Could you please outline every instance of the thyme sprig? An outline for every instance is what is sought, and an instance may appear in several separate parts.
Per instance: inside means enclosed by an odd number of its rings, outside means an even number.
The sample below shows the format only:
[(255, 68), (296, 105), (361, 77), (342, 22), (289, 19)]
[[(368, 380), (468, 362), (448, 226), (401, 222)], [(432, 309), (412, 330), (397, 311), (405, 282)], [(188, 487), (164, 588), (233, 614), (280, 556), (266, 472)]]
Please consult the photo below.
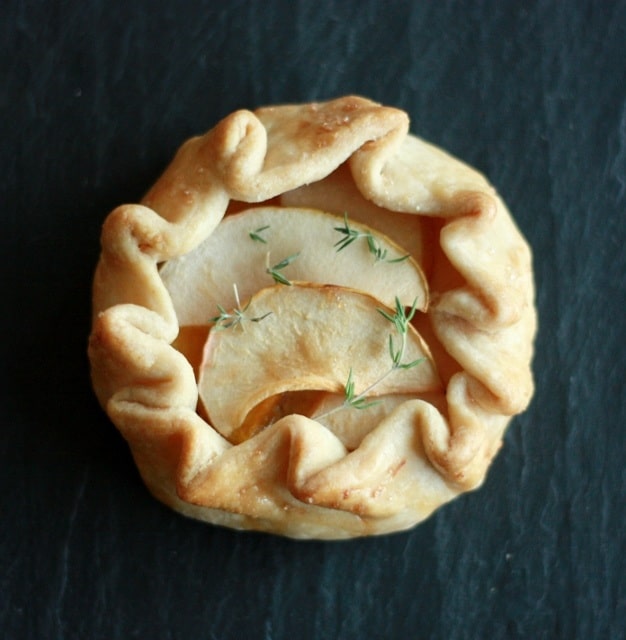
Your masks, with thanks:
[(396, 296), (395, 301), (395, 311), (392, 315), (387, 310), (379, 308), (377, 310), (383, 317), (391, 322), (400, 337), (400, 345), (396, 348), (392, 333), (389, 337), (389, 352), (392, 363), (391, 367), (379, 378), (358, 394), (355, 394), (355, 387), (352, 368), (350, 368), (347, 381), (344, 387), (344, 400), (342, 404), (320, 415), (315, 417), (316, 421), (348, 408), (354, 408), (360, 410), (366, 409), (379, 403), (380, 401), (369, 401), (368, 397), (372, 390), (383, 382), (389, 375), (398, 370), (408, 370), (418, 365), (426, 359), (422, 357), (407, 363), (403, 362), (406, 348), (409, 323), (415, 315), (417, 307), (417, 297), (414, 301), (408, 312)]
[(250, 300), (242, 309), (239, 297), (237, 286), (233, 284), (234, 293), (236, 302), (236, 306), (230, 313), (221, 305), (217, 303), (217, 308), (220, 314), (210, 319), (210, 322), (214, 323), (216, 330), (223, 330), (239, 326), (243, 329), (243, 321), (246, 320), (257, 323), (269, 316), (273, 312), (269, 312), (261, 316), (251, 318), (247, 318), (246, 312), (250, 304)]
[(280, 272), (296, 260), (299, 256), (300, 252), (287, 257), (270, 267), (270, 255), (269, 251), (266, 255), (266, 273), (272, 277), (276, 283), (282, 284), (290, 287), (293, 283)]
[(267, 240), (261, 235), (263, 232), (270, 228), (270, 225), (265, 225), (253, 231), (249, 231), (249, 237), (253, 240), (267, 245)]
[(376, 262), (397, 263), (402, 262), (409, 258), (409, 254), (395, 258), (387, 258), (388, 250), (381, 247), (378, 241), (370, 231), (364, 232), (350, 227), (348, 220), (347, 213), (344, 213), (344, 225), (340, 227), (334, 227), (335, 231), (340, 233), (344, 236), (333, 245), (337, 248), (337, 252), (341, 251), (357, 240), (363, 238), (366, 240), (369, 251), (374, 257)]
[(359, 410), (363, 410), (380, 403), (379, 400), (369, 401), (364, 393), (355, 395), (355, 384), (353, 378), (353, 370), (350, 368), (347, 381), (344, 388), (344, 405)]
[(402, 363), (406, 346), (406, 339), (408, 330), (408, 326), (415, 314), (417, 305), (417, 297), (413, 303), (408, 314), (397, 296), (395, 299), (395, 313), (392, 315), (385, 310), (380, 308), (377, 309), (379, 313), (393, 324), (397, 332), (401, 338), (401, 345), (396, 349), (392, 334), (389, 335), (389, 352), (393, 363), (392, 370), (399, 369), (409, 369), (415, 367), (423, 361), (423, 357), (408, 363)]

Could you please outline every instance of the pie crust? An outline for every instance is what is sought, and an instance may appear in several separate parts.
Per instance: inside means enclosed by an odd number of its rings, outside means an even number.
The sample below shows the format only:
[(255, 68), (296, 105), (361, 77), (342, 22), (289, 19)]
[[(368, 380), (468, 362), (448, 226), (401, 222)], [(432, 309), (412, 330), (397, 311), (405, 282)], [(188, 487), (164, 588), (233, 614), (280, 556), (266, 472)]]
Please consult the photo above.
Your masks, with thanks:
[[(102, 407), (127, 441), (145, 484), (157, 498), (184, 515), (227, 527), (265, 531), (296, 538), (337, 539), (402, 531), (425, 519), (439, 506), (481, 484), (512, 417), (526, 409), (533, 392), (531, 365), (536, 324), (531, 252), (500, 198), (480, 173), (408, 132), (409, 120), (403, 111), (351, 96), (325, 102), (236, 111), (204, 135), (187, 141), (141, 203), (120, 206), (107, 217), (102, 230), (102, 249), (93, 284), (93, 320), (89, 349), (93, 387)], [(367, 210), (374, 216), (395, 216), (404, 224), (415, 224), (418, 259), (428, 281), (429, 305), (415, 326), (429, 348), (442, 383), (440, 390), (399, 402), (351, 443), (307, 415), (289, 414), (238, 442), (231, 441), (211, 426), (198, 403), (197, 363), (175, 346), (180, 328), (172, 298), (160, 274), (164, 264), (192, 252), (215, 231), (223, 217), (244, 208), (267, 205), (318, 208), (340, 215), (343, 207)], [(406, 247), (416, 239), (406, 235)]]

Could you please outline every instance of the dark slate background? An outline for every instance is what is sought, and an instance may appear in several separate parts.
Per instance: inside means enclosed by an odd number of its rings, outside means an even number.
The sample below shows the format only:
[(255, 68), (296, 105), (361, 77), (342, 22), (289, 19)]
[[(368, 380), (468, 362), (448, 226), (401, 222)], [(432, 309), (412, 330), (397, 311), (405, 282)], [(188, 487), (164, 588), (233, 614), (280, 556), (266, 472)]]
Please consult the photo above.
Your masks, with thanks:
[[(625, 389), (626, 21), (626, 2), (429, 2), (321, 1), (137, 2), (4, 0), (0, 5), (0, 250), (2, 255), (0, 498), (0, 637), (10, 639), (157, 639), (408, 638), (461, 639), (624, 638), (626, 624)], [(319, 100), (353, 92), (408, 110), (414, 131), (480, 168), (497, 185), (534, 249), (541, 325), (534, 364), (538, 390), (530, 410), (515, 421), (482, 489), (447, 506), (411, 533), (340, 543), (298, 542), (257, 534), (231, 532), (186, 520), (156, 503), (142, 486), (124, 442), (98, 408), (89, 387), (85, 350), (89, 319), (90, 279), (99, 251), (99, 228), (109, 209), (139, 199), (186, 137), (204, 131), (234, 109), (288, 101)]]

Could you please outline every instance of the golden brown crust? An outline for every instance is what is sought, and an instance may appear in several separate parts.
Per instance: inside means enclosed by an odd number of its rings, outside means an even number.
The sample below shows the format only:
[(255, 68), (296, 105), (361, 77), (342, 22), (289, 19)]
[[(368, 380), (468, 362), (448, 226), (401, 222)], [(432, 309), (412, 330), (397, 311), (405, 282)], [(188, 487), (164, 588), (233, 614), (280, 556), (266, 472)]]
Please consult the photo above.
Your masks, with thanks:
[[(129, 444), (145, 483), (158, 498), (186, 515), (225, 526), (262, 530), (300, 538), (339, 538), (385, 533), (411, 527), (445, 502), (481, 483), (511, 418), (526, 407), (534, 390), (530, 367), (536, 323), (530, 251), (501, 200), (480, 174), (408, 133), (408, 118), (404, 113), (356, 96), (319, 104), (289, 105), (233, 113), (205, 135), (187, 142), (141, 204), (121, 206), (109, 215), (102, 232), (102, 251), (94, 279), (93, 300), (94, 317), (89, 347), (93, 384), (98, 399)], [(439, 230), (439, 245), (429, 253), (430, 306), (428, 311), (435, 363), (440, 352), (446, 388), (434, 402), (416, 398), (400, 404), (360, 441), (359, 447), (349, 452), (339, 438), (317, 421), (301, 415), (288, 415), (236, 446), (213, 429), (197, 412), (198, 390), (192, 365), (173, 345), (179, 331), (176, 312), (157, 267), (163, 262), (190, 252), (212, 233), (224, 215), (231, 200), (259, 204), (327, 178), (346, 165), (360, 194), (381, 209), (418, 216)]]

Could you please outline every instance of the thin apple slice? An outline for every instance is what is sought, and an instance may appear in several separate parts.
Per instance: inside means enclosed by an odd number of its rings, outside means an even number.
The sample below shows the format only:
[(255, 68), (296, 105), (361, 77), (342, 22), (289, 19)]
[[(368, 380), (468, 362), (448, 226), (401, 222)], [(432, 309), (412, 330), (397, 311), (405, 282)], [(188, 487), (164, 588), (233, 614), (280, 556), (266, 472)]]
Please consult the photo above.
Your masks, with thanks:
[[(422, 270), (412, 257), (397, 263), (376, 260), (365, 238), (359, 238), (339, 252), (336, 245), (344, 236), (334, 228), (344, 226), (344, 219), (317, 210), (276, 207), (257, 207), (225, 218), (207, 240), (187, 255), (168, 261), (161, 269), (161, 276), (172, 298), (180, 325), (202, 325), (218, 314), (218, 305), (229, 311), (238, 306), (235, 284), (240, 300), (247, 300), (259, 290), (273, 284), (273, 278), (266, 270), (287, 258), (293, 258), (279, 273), (291, 282), (299, 281), (352, 287), (370, 294), (389, 306), (393, 305), (396, 296), (408, 307), (417, 299), (417, 309), (425, 310), (428, 303), (428, 287)], [(350, 228), (362, 233), (371, 233), (378, 249), (386, 254), (386, 260), (403, 257), (407, 253), (383, 234), (349, 221)]]
[(389, 335), (400, 344), (393, 325), (378, 310), (382, 303), (365, 293), (337, 286), (308, 284), (289, 286), (277, 285), (261, 290), (250, 301), (245, 314), (250, 318), (265, 317), (260, 323), (244, 319), (238, 326), (220, 330), (214, 326), (205, 345), (198, 385), (201, 400), (213, 426), (227, 438), (240, 427), (251, 410), (268, 398), (290, 391), (313, 390), (341, 393), (351, 371), (357, 394), (373, 385), (372, 396), (396, 393), (418, 393), (437, 390), (441, 384), (426, 345), (412, 326), (408, 327), (403, 363), (424, 359), (419, 365), (409, 369), (397, 369), (385, 376), (392, 367), (389, 345)]
[(348, 164), (344, 164), (321, 181), (311, 183), (280, 195), (280, 204), (287, 207), (306, 207), (323, 210), (332, 214), (341, 215), (347, 214), (350, 219), (375, 229), (397, 243), (419, 263), (423, 271), (428, 275), (432, 264), (433, 254), (432, 247), (439, 245), (438, 240), (433, 235), (432, 226), (426, 222), (424, 216), (387, 210), (366, 199), (357, 188)]

